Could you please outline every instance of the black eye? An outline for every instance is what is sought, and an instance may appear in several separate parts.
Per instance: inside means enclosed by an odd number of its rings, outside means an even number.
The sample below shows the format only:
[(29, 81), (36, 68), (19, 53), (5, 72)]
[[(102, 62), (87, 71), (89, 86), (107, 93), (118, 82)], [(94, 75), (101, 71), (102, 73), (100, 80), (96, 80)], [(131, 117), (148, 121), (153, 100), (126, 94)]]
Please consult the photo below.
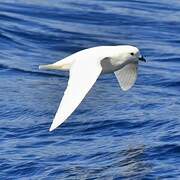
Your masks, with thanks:
[(134, 53), (133, 52), (129, 54), (133, 55), (131, 56), (134, 56)]

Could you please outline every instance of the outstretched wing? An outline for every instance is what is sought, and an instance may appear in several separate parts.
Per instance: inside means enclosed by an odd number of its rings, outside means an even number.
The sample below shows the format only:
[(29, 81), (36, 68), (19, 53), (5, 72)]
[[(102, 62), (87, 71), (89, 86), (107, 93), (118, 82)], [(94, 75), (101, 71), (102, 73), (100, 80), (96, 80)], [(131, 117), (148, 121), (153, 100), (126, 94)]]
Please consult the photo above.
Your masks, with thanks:
[(128, 64), (121, 69), (117, 71), (115, 71), (115, 75), (119, 83), (121, 88), (122, 88), (122, 90), (126, 91), (130, 89), (134, 84), (137, 78), (137, 71), (138, 63), (132, 63)]
[(100, 62), (92, 60), (84, 60), (86, 59), (79, 60), (75, 61), (70, 70), (70, 75), (68, 83), (68, 85), (65, 91), (58, 110), (56, 114), (52, 124), (50, 128), (50, 132), (62, 124), (72, 113), (77, 107), (81, 102), (98, 78), (102, 70), (102, 68), (100, 64)]

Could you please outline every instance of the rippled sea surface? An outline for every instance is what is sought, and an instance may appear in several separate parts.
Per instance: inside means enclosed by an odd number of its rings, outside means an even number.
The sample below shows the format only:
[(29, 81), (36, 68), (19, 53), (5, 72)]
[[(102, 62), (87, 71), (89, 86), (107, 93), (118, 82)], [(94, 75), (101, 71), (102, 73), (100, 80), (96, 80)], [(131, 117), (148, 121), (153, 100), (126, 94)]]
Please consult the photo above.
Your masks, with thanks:
[[(55, 179), (82, 180), (86, 179), (90, 180), (97, 179), (109, 180), (114, 179), (180, 179), (180, 0), (145, 0), (118, 1), (112, 0), (93, 0), (89, 1), (79, 0), (0, 0), (0, 179), (21, 179), (42, 180)], [(117, 45), (120, 44), (130, 44), (139, 47), (149, 63), (140, 64), (138, 79), (136, 85), (128, 92), (121, 91), (113, 74), (101, 76), (83, 102), (68, 120), (59, 128), (52, 132), (48, 131), (68, 81), (68, 73), (57, 71), (46, 71), (38, 70), (38, 65), (55, 62), (77, 51), (94, 46), (107, 45)]]

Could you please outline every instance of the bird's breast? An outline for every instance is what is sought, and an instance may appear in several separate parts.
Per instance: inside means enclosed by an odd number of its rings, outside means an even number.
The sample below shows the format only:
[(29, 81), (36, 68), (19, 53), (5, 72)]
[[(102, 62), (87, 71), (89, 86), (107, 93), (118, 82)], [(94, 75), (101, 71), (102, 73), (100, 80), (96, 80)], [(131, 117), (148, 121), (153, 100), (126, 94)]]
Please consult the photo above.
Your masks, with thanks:
[(102, 69), (102, 73), (112, 73), (124, 67), (127, 63), (116, 63), (118, 62), (111, 60), (113, 59), (106, 57), (108, 58), (104, 58), (101, 62)]

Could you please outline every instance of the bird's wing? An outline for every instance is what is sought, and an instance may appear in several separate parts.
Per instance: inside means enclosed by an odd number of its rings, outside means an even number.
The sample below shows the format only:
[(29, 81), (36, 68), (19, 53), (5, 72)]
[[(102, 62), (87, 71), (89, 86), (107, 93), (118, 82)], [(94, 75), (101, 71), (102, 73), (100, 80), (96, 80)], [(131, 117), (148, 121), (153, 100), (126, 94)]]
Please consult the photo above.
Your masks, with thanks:
[(134, 84), (137, 78), (137, 73), (138, 63), (132, 63), (128, 64), (121, 69), (117, 71), (115, 71), (115, 75), (119, 83), (121, 88), (122, 88), (122, 90), (126, 91), (130, 89)]
[(56, 114), (50, 129), (51, 132), (53, 130), (62, 124), (72, 113), (77, 107), (81, 102), (98, 78), (102, 70), (102, 68), (99, 61), (94, 61), (91, 59), (77, 59), (79, 60), (75, 61), (70, 70), (70, 75), (68, 83), (68, 85), (65, 91), (58, 110)]

